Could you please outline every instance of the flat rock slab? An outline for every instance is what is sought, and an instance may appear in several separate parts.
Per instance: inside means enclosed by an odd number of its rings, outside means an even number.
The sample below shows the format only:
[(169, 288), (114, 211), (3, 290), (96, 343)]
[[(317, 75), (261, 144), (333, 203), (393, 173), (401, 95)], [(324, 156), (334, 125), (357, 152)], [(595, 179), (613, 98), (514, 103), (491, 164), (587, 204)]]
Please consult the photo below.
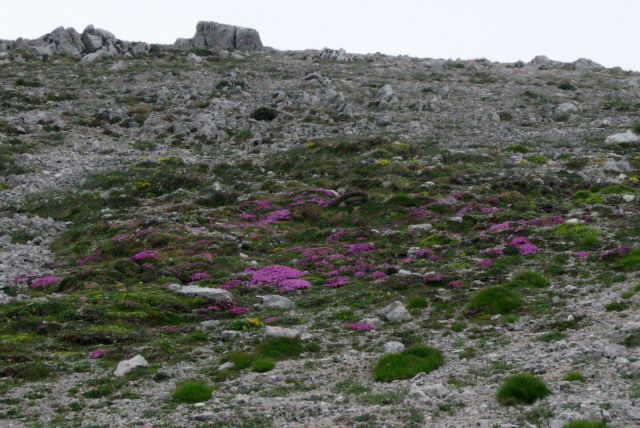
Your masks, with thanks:
[(182, 286), (177, 284), (173, 284), (169, 286), (169, 288), (180, 294), (186, 295), (194, 297), (201, 297), (213, 301), (233, 301), (233, 296), (229, 291), (215, 288), (203, 287), (192, 285)]

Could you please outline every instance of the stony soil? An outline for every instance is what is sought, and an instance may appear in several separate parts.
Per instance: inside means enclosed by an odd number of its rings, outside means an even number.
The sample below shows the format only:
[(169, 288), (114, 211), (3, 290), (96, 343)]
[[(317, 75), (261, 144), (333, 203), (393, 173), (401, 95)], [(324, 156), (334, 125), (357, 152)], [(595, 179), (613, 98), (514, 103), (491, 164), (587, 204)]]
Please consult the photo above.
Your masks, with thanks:
[[(542, 60), (512, 64), (347, 54), (329, 51), (232, 53), (161, 49), (129, 59), (114, 58), (90, 65), (62, 56), (44, 60), (13, 51), (0, 56), (0, 392), (0, 426), (92, 426), (481, 427), (561, 427), (572, 419), (605, 420), (610, 427), (640, 426), (640, 288), (639, 143), (605, 144), (606, 136), (629, 131), (640, 119), (640, 75), (587, 63), (565, 64)], [(375, 382), (372, 371), (389, 341), (428, 345), (442, 351), (446, 362), (434, 371), (391, 382)], [(278, 360), (273, 371), (257, 372), (221, 362), (230, 351), (260, 352), (266, 325), (291, 328), (303, 350), (297, 358)], [(524, 372), (537, 374), (552, 393), (530, 405), (502, 405), (495, 394), (506, 376)], [(499, 310), (473, 306), (472, 297), (493, 285), (517, 294), (522, 304)], [(309, 287), (291, 291), (276, 281), (260, 281), (254, 271), (273, 265), (296, 268)], [(179, 403), (173, 395), (177, 382), (195, 378), (213, 387), (213, 398), (194, 404)], [(228, 289), (233, 302), (221, 302), (175, 292), (186, 285)], [(112, 375), (118, 363), (139, 354), (149, 363), (119, 379)], [(392, 323), (375, 314), (396, 300), (411, 314)], [(283, 295), (293, 303), (292, 308), (271, 308), (257, 296)], [(515, 281), (522, 272), (540, 274), (547, 282), (540, 286)]]

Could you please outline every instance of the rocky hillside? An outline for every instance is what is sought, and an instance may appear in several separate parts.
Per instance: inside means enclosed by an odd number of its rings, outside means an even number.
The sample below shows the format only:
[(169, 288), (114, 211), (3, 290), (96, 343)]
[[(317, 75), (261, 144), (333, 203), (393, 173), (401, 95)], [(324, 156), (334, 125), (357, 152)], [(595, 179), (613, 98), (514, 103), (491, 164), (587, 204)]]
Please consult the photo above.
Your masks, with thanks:
[(37, 40), (0, 41), (0, 377), (0, 426), (7, 427), (211, 426), (216, 427), (631, 427), (640, 425), (640, 74), (601, 66), (585, 58), (567, 64), (536, 56), (531, 62), (502, 63), (350, 54), (340, 50), (286, 52), (263, 48), (256, 30), (202, 22), (193, 37), (165, 46), (121, 41), (107, 31), (88, 26), (82, 33), (61, 27)]

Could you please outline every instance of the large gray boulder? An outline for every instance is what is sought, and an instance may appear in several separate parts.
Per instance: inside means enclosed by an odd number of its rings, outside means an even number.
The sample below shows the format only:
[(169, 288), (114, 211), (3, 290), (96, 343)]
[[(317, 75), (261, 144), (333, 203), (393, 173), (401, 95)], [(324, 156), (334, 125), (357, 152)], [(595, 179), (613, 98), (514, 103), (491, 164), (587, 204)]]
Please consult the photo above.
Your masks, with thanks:
[(84, 45), (78, 32), (72, 28), (65, 28), (61, 26), (57, 28), (50, 33), (41, 38), (55, 46), (56, 53), (74, 56), (78, 56), (84, 51)]
[(92, 53), (109, 46), (115, 45), (116, 39), (113, 34), (106, 30), (100, 29), (96, 29), (93, 25), (89, 25), (84, 30), (81, 36), (82, 41), (85, 47), (85, 53)]
[(254, 29), (247, 28), (212, 22), (201, 21), (197, 23), (195, 36), (191, 40), (178, 39), (174, 46), (183, 48), (190, 46), (201, 49), (211, 49), (215, 48), (232, 50), (253, 51), (262, 49), (263, 46), (258, 32)]

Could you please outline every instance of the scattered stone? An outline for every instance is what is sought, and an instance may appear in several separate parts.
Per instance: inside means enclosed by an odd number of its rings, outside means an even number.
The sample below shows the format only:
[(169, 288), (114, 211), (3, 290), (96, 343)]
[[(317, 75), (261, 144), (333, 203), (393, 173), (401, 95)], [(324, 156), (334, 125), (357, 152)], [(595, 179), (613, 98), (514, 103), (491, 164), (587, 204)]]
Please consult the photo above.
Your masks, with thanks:
[(640, 142), (640, 135), (636, 134), (633, 131), (629, 130), (627, 132), (621, 133), (611, 135), (606, 138), (604, 144), (606, 145), (621, 144), (625, 144), (636, 143)]
[(221, 332), (221, 338), (224, 340), (233, 340), (238, 339), (242, 336), (241, 332), (234, 330), (225, 330)]
[(193, 285), (182, 286), (178, 284), (173, 284), (169, 286), (169, 288), (180, 294), (186, 295), (194, 297), (201, 297), (213, 301), (232, 301), (233, 299), (232, 295), (229, 291), (221, 289), (215, 288), (202, 287)]
[(260, 37), (257, 31), (253, 29), (218, 23), (201, 21), (197, 23), (195, 36), (191, 39), (178, 39), (174, 45), (179, 48), (191, 46), (200, 49), (225, 49), (245, 51), (254, 51), (261, 50), (263, 47)]
[(286, 297), (278, 295), (265, 295), (263, 296), (255, 296), (263, 300), (263, 304), (266, 308), (275, 309), (290, 309), (295, 306), (294, 302)]
[(412, 319), (412, 317), (401, 302), (395, 301), (378, 311), (376, 314), (384, 318), (390, 322), (396, 323), (401, 322), (408, 321)]
[(442, 383), (438, 383), (438, 384), (429, 385), (424, 387), (424, 391), (426, 396), (431, 397), (442, 398), (448, 395), (448, 389)]
[(384, 344), (384, 354), (400, 353), (404, 351), (405, 347), (401, 342), (393, 341), (389, 341)]
[(423, 224), (419, 224), (409, 225), (408, 228), (408, 232), (413, 235), (424, 235), (433, 230), (433, 226), (430, 224), (427, 223)]
[(298, 330), (289, 328), (274, 326), (265, 326), (265, 332), (266, 336), (273, 337), (280, 337), (295, 338), (300, 336), (300, 332)]
[(140, 355), (136, 355), (130, 359), (121, 361), (119, 362), (115, 371), (114, 372), (114, 376), (118, 377), (122, 377), (124, 376), (133, 370), (140, 367), (147, 367), (149, 366), (145, 358)]

